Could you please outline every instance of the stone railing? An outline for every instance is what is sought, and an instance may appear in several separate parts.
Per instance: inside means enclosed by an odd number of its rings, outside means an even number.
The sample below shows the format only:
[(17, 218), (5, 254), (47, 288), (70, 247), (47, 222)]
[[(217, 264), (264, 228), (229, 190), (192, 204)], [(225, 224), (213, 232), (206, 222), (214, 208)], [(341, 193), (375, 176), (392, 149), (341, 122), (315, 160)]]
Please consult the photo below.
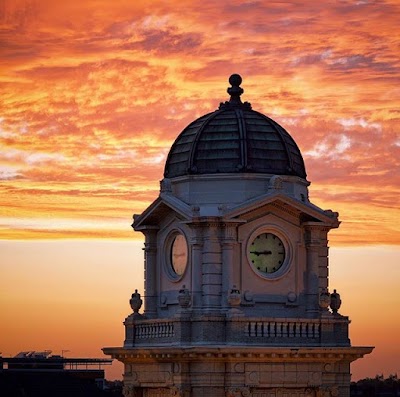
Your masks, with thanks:
[(165, 338), (174, 337), (175, 334), (174, 323), (170, 321), (164, 322), (157, 321), (159, 322), (153, 322), (143, 323), (135, 325), (135, 339), (142, 339), (161, 338)]
[(245, 327), (245, 335), (249, 337), (281, 338), (319, 338), (321, 330), (321, 326), (319, 322), (303, 321), (249, 321)]
[(221, 343), (255, 345), (283, 345), (290, 346), (300, 344), (313, 346), (318, 345), (338, 345), (348, 346), (350, 342), (348, 336), (348, 317), (334, 317), (314, 319), (306, 318), (291, 318), (233, 317), (228, 319), (221, 316), (200, 315), (202, 316), (161, 319), (133, 319), (125, 322), (126, 330), (125, 346), (133, 346), (138, 345), (142, 346), (158, 344), (162, 345), (175, 344)]

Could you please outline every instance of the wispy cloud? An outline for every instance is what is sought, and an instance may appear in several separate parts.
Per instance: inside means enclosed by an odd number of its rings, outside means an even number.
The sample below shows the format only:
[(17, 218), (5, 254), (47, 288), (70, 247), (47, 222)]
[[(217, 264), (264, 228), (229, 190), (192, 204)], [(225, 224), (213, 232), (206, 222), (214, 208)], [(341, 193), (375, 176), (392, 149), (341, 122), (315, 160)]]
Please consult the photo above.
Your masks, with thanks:
[[(141, 211), (156, 197), (165, 159), (171, 144), (183, 128), (195, 118), (213, 110), (226, 99), (227, 77), (235, 72), (243, 75), (244, 100), (250, 101), (254, 108), (277, 120), (290, 132), (304, 153), (313, 198), (334, 207), (326, 193), (340, 189), (344, 196), (335, 196), (343, 213), (350, 209), (353, 189), (363, 189), (362, 201), (368, 211), (381, 213), (380, 222), (385, 222), (400, 183), (399, 144), (398, 128), (400, 117), (400, 62), (396, 35), (400, 11), (400, 5), (390, 1), (370, 2), (366, 1), (329, 3), (234, 1), (229, 3), (206, 0), (185, 1), (181, 6), (160, 0), (151, 2), (118, 0), (112, 4), (105, 0), (73, 2), (6, 0), (1, 8), (0, 52), (0, 203), (12, 220), (47, 217), (46, 208), (51, 210), (57, 218), (68, 219), (73, 214), (74, 222), (54, 229), (50, 236), (83, 236), (77, 225), (88, 220), (88, 234), (93, 229), (92, 216), (101, 211), (110, 219), (126, 218), (128, 224), (132, 213)], [(47, 233), (43, 223), (13, 232), (10, 225), (0, 231), (2, 238), (33, 236), (40, 238)], [(371, 237), (361, 233), (356, 242), (372, 242)], [(352, 212), (354, 223), (361, 218), (359, 213)], [(395, 239), (400, 240), (400, 234), (394, 232)], [(36, 232), (43, 226), (43, 234)]]

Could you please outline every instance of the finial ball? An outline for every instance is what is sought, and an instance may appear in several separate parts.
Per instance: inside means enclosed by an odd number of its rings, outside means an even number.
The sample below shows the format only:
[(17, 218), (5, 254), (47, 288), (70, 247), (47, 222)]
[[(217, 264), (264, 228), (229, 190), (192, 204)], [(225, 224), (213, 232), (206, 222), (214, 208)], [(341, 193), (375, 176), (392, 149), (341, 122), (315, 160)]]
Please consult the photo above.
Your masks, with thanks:
[(238, 87), (242, 83), (242, 79), (240, 75), (238, 74), (232, 74), (229, 79), (229, 83), (233, 86), (237, 86)]

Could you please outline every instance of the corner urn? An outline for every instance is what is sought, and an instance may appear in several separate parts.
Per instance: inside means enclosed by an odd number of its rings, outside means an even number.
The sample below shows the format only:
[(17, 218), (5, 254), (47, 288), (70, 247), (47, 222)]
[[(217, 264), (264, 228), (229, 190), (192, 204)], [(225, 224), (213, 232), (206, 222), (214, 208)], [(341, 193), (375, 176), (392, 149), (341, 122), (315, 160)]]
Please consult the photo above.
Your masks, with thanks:
[(132, 295), (130, 301), (130, 305), (134, 313), (134, 315), (138, 315), (143, 302), (141, 298), (141, 296), (137, 289), (135, 289), (135, 291)]

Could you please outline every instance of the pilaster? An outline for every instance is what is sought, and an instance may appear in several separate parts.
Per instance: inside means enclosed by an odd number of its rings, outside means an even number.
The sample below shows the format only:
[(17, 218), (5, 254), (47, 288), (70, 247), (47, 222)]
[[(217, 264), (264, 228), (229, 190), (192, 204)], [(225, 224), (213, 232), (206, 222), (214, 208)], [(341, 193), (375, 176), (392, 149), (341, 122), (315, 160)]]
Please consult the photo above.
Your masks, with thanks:
[(241, 222), (224, 222), (222, 225), (222, 237), (221, 241), (222, 257), (222, 292), (221, 307), (228, 307), (227, 296), (234, 286), (239, 289), (240, 283), (240, 270), (239, 266), (235, 265), (235, 248), (238, 244), (237, 237), (237, 227)]
[(203, 225), (204, 227), (204, 241), (202, 259), (202, 287), (203, 309), (206, 311), (210, 309), (212, 310), (220, 307), (222, 291), (222, 271), (221, 248), (219, 237), (219, 229), (220, 223), (218, 219), (209, 218)]
[(158, 227), (148, 227), (140, 231), (145, 235), (144, 252), (144, 314), (150, 318), (157, 316), (157, 281), (158, 277), (157, 270), (157, 237)]
[(192, 247), (192, 308), (195, 310), (201, 308), (202, 304), (202, 279), (203, 269), (202, 262), (203, 250), (202, 227), (196, 223), (192, 224), (193, 235), (191, 243)]
[(324, 224), (313, 222), (305, 222), (303, 225), (305, 233), (306, 259), (307, 276), (306, 283), (306, 308), (307, 316), (311, 318), (318, 316), (320, 310), (319, 305), (319, 294), (328, 284), (328, 276), (327, 245), (327, 241), (326, 237), (327, 233), (330, 229), (330, 227)]

